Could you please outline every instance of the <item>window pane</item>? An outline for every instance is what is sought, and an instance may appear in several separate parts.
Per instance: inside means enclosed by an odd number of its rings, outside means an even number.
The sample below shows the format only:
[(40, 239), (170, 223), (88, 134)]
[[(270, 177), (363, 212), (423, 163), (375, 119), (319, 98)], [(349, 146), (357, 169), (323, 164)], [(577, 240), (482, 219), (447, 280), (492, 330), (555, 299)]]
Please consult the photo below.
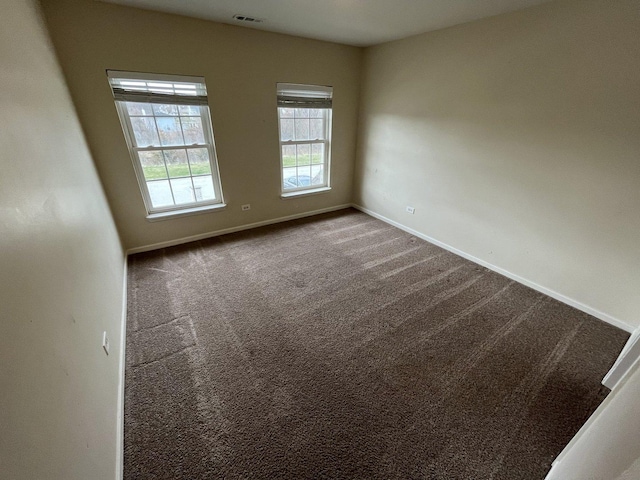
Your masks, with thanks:
[(209, 201), (215, 199), (215, 195), (213, 187), (212, 179), (211, 175), (202, 175), (204, 176), (195, 177), (193, 178), (194, 190), (195, 197), (197, 201)]
[(296, 174), (297, 170), (296, 167), (288, 167), (283, 169), (283, 189), (288, 189), (297, 188), (297, 181)]
[(297, 167), (297, 180), (298, 186), (302, 187), (311, 185), (311, 179), (312, 181), (310, 168), (308, 165), (303, 167)]
[(280, 119), (281, 118), (293, 118), (294, 116), (294, 110), (291, 108), (279, 108)]
[(324, 172), (324, 165), (312, 165), (311, 169), (312, 185), (326, 185), (325, 179)]
[(144, 151), (138, 153), (140, 161), (144, 174), (145, 180), (154, 180), (167, 178), (167, 173), (164, 162), (162, 152), (160, 151)]
[(148, 181), (147, 186), (152, 205), (155, 208), (170, 206), (174, 205), (173, 199), (168, 180), (157, 180), (155, 181)]
[(208, 150), (205, 148), (198, 148), (194, 149), (189, 149), (188, 152), (189, 161), (191, 168), (192, 175), (196, 175), (211, 174), (211, 168), (209, 158)]
[(178, 115), (178, 110), (176, 105), (160, 104), (153, 104), (153, 111), (156, 116), (174, 116)]
[(199, 106), (191, 105), (179, 105), (178, 107), (180, 116), (181, 115), (186, 115), (184, 116), (195, 115), (200, 115), (200, 108)]
[(323, 164), (324, 162), (324, 144), (312, 144), (312, 163), (315, 164)]
[(189, 203), (193, 203), (195, 200), (193, 185), (190, 176), (185, 178), (181, 178), (175, 179), (170, 180), (173, 192), (176, 205), (179, 205)]
[(323, 123), (324, 123), (322, 119), (310, 119), (310, 130), (309, 139), (324, 139), (324, 128)]
[(321, 109), (310, 109), (309, 112), (309, 117), (312, 118), (322, 118), (323, 116), (323, 110)]
[(130, 102), (126, 102), (127, 110), (130, 115), (137, 115), (152, 116), (153, 112), (151, 104), (146, 103)]
[(282, 157), (283, 167), (290, 167), (296, 165), (296, 145), (282, 145)]
[(311, 159), (310, 152), (311, 152), (310, 145), (306, 144), (302, 145), (296, 145), (297, 151), (297, 165), (308, 165), (311, 163)]
[(309, 119), (299, 119), (295, 118), (295, 140), (309, 140)]
[(174, 145), (183, 145), (184, 143), (179, 119), (175, 117), (160, 117), (156, 119), (161, 143), (163, 146)]
[(169, 177), (173, 178), (190, 176), (189, 163), (188, 165), (187, 154), (184, 149), (178, 150), (164, 150), (164, 156), (169, 173)]
[(181, 117), (182, 127), (183, 132), (184, 136), (184, 140), (186, 145), (197, 144), (203, 144), (205, 143), (203, 130), (202, 126), (202, 122), (200, 117)]
[(131, 117), (131, 123), (134, 134), (136, 146), (143, 147), (155, 145), (159, 145), (159, 141), (155, 123), (153, 117)]
[(295, 118), (309, 118), (309, 116), (310, 110), (305, 108), (296, 108), (295, 110), (294, 108)]
[(294, 119), (280, 119), (280, 132), (282, 141), (293, 140), (294, 138)]

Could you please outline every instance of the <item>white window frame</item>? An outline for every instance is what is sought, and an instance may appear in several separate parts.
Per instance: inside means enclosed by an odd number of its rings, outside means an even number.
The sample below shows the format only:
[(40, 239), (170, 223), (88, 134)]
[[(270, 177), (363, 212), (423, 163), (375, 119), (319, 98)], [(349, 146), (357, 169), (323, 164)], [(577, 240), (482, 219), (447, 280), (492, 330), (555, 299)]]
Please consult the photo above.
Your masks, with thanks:
[[(280, 153), (280, 189), (282, 198), (293, 197), (304, 194), (325, 192), (330, 190), (331, 166), (332, 101), (333, 87), (327, 86), (277, 83), (278, 107), (278, 133)], [(303, 102), (306, 98), (311, 102), (322, 99), (330, 105), (321, 109), (323, 113), (324, 139), (289, 140), (282, 140), (282, 133), (280, 108), (315, 108), (311, 106), (298, 106), (294, 104), (281, 106), (281, 98), (288, 96), (299, 97)], [(309, 145), (311, 150), (313, 144), (324, 144), (324, 158), (322, 163), (324, 174), (324, 183), (311, 185), (288, 189), (284, 189), (284, 165), (283, 146)]]
[[(148, 82), (168, 82), (194, 84), (198, 84), (199, 95), (192, 100), (186, 96), (167, 95), (165, 99), (158, 94), (150, 93), (148, 97), (155, 97), (151, 100), (145, 101), (145, 97), (139, 93), (134, 93), (129, 99), (126, 92), (122, 93), (120, 98), (116, 95), (113, 83), (111, 84), (115, 103), (140, 189), (149, 220), (168, 218), (179, 215), (192, 214), (203, 212), (225, 207), (219, 172), (212, 125), (209, 108), (206, 102), (206, 89), (204, 77), (194, 77), (107, 70), (109, 79), (117, 79), (138, 80)], [(171, 182), (169, 182), (174, 205), (154, 207), (150, 195), (139, 154), (139, 152), (152, 151), (197, 149), (206, 148), (208, 152), (214, 196), (213, 200), (196, 200), (192, 202), (175, 205), (175, 199)], [(145, 146), (136, 146), (131, 118), (126, 105), (127, 101), (142, 103), (159, 103), (170, 105), (198, 107), (205, 143), (165, 146), (161, 145)], [(194, 198), (196, 189), (193, 179), (199, 177), (189, 171), (189, 176), (180, 178), (187, 178), (191, 180), (194, 191)], [(167, 170), (167, 181), (171, 179)]]

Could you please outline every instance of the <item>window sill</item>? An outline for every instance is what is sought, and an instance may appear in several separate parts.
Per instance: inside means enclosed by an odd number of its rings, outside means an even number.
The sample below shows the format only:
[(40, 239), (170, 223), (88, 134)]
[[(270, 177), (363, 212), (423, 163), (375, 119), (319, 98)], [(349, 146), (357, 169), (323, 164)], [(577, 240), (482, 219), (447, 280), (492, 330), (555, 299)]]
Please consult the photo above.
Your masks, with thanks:
[(225, 209), (227, 205), (223, 203), (219, 204), (209, 205), (178, 210), (167, 211), (167, 212), (154, 213), (147, 215), (147, 221), (152, 222), (160, 221), (179, 217), (196, 215)]
[(281, 199), (288, 199), (311, 195), (319, 194), (329, 192), (331, 189), (331, 187), (322, 187), (313, 189), (297, 191), (286, 193), (281, 194)]

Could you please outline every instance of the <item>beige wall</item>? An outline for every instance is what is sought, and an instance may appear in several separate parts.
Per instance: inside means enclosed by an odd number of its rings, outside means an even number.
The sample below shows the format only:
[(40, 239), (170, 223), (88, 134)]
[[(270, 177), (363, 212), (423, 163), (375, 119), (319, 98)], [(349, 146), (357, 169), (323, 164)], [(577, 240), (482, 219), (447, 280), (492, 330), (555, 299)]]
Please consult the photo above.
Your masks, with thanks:
[[(562, 1), (384, 45), (366, 50), (359, 153), (354, 185), (357, 204), (632, 325), (640, 326), (639, 307), (640, 169), (640, 91), (639, 12), (637, 0), (597, 1)], [(362, 50), (336, 45), (110, 5), (90, 0), (43, 0), (47, 20), (79, 114), (127, 249), (350, 202)], [(0, 20), (0, 166), (0, 316), (4, 334), (0, 338), (0, 477), (11, 479), (111, 479), (115, 477), (122, 275), (122, 250), (74, 110), (34, 3), (13, 1)], [(227, 207), (226, 211), (148, 224), (104, 72), (106, 68), (206, 76)], [(333, 165), (333, 190), (329, 194), (284, 201), (279, 198), (277, 123), (275, 115), (275, 82), (332, 84), (335, 89)], [(603, 407), (601, 415), (556, 468), (559, 478), (578, 478), (584, 458), (592, 456), (589, 473), (599, 467), (604, 479), (633, 472), (637, 429), (628, 420), (636, 407), (638, 371)], [(105, 356), (99, 346), (103, 329), (111, 334), (111, 356)], [(404, 213), (406, 204), (416, 207), (415, 216)], [(240, 212), (242, 203), (252, 203), (251, 212)], [(599, 448), (603, 439), (611, 443), (606, 452)]]
[[(61, 480), (114, 479), (116, 470), (116, 438), (124, 257), (112, 218), (64, 82), (34, 0), (16, 2), (4, 1), (0, 23), (0, 237), (0, 478), (8, 480)], [(103, 329), (110, 334), (112, 354), (107, 358), (101, 347)]]
[[(118, 6), (91, 0), (44, 0), (43, 4), (50, 31), (124, 244), (127, 249), (271, 219), (350, 203), (354, 163), (361, 49), (193, 19)], [(106, 78), (105, 69), (109, 69), (205, 76), (207, 84), (223, 190), (228, 207), (223, 211), (150, 223), (145, 218), (146, 213)], [(275, 93), (276, 82), (332, 85), (334, 89), (334, 109), (331, 192), (292, 200), (280, 200), (279, 146)], [(247, 203), (253, 205), (250, 211), (242, 212), (240, 206)]]
[[(366, 49), (363, 77), (358, 158), (354, 197), (357, 204), (489, 263), (632, 326), (640, 326), (640, 123), (638, 113), (640, 109), (640, 3), (636, 0), (578, 0), (556, 2)], [(407, 205), (415, 206), (415, 215), (404, 213)]]

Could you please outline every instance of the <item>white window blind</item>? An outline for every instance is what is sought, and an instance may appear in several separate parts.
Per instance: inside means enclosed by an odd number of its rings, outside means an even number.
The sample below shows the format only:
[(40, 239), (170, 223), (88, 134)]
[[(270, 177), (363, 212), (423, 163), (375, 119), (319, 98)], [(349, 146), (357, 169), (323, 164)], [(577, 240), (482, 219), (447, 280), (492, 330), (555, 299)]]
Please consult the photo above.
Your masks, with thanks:
[(111, 71), (107, 72), (115, 100), (163, 104), (207, 105), (207, 92), (204, 77), (182, 77), (162, 75), (155, 75), (152, 81), (144, 77), (144, 75), (133, 72)]
[(277, 99), (278, 107), (299, 108), (332, 109), (332, 87), (324, 86), (301, 85), (295, 84), (277, 83)]

